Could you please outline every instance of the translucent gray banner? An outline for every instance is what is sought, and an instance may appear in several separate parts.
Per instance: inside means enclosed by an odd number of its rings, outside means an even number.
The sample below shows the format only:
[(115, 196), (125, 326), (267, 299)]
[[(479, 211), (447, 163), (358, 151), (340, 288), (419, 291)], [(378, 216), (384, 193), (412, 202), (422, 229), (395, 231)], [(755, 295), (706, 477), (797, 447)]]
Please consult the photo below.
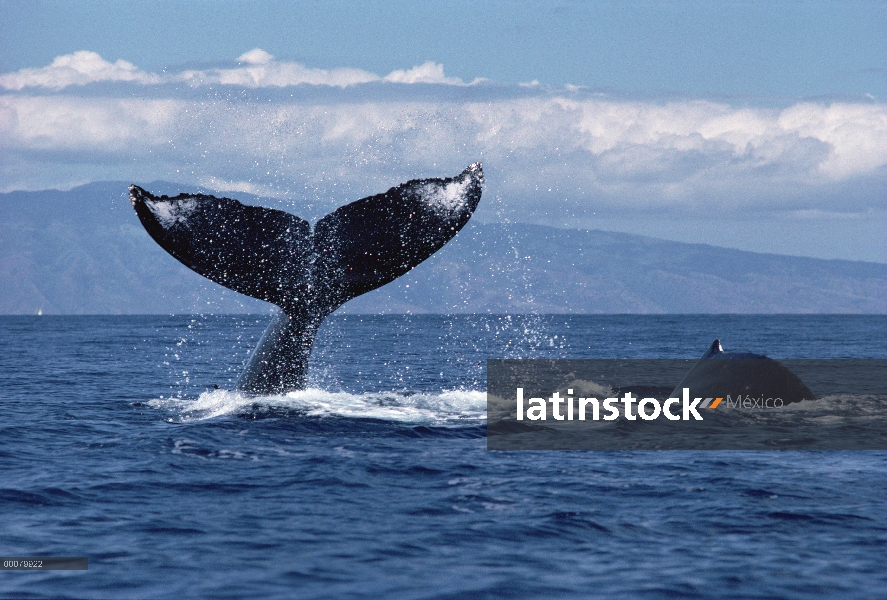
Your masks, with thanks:
[(88, 557), (46, 557), (39, 556), (35, 557), (0, 557), (0, 570), (44, 571), (47, 570), (88, 570)]
[(887, 359), (799, 360), (758, 359), (649, 360), (487, 360), (488, 450), (651, 450), (655, 449), (720, 450), (887, 450)]

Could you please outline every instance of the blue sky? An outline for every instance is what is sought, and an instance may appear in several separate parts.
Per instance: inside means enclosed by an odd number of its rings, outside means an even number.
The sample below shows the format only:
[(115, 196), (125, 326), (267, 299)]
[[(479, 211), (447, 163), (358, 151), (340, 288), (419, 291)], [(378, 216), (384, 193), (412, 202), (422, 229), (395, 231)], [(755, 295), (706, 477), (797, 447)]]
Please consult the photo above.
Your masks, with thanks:
[(887, 261), (887, 5), (883, 2), (448, 2), (0, 2), (0, 190), (66, 188), (93, 180), (170, 181), (229, 193), (245, 192), (291, 200), (294, 212), (306, 203), (329, 208), (415, 177), (454, 174), (476, 159), (484, 160), (488, 175), (487, 194), (476, 218), (629, 231), (670, 239), (818, 257)]
[(321, 68), (348, 66), (383, 73), (430, 61), (444, 64), (448, 73), (469, 81), (481, 76), (508, 84), (537, 80), (555, 86), (570, 84), (637, 92), (671, 92), (698, 95), (739, 95), (801, 97), (835, 94), (871, 94), (884, 101), (887, 90), (887, 2), (579, 2), (485, 1), (457, 2), (285, 2), (223, 1), (54, 2), (0, 1), (0, 72), (48, 64), (55, 56), (90, 49), (111, 60), (122, 58), (149, 70), (230, 60), (257, 46), (278, 57)]

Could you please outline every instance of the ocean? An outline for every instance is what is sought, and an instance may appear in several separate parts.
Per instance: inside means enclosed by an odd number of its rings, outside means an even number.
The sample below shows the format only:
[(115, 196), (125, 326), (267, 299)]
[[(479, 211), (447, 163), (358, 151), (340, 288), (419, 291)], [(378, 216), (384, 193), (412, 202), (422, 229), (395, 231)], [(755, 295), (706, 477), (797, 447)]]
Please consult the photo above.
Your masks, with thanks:
[(190, 316), (0, 316), (0, 554), (7, 556), (88, 556), (88, 571), (0, 571), (0, 598), (511, 598), (515, 597), (696, 598), (887, 598), (887, 451), (489, 451), (486, 442), (486, 360), (498, 358), (697, 358), (719, 337), (725, 350), (759, 352), (778, 358), (887, 358), (887, 316), (592, 315), (332, 315), (322, 327), (315, 345), (307, 390), (282, 396), (248, 397), (231, 389), (270, 315), (198, 315)]

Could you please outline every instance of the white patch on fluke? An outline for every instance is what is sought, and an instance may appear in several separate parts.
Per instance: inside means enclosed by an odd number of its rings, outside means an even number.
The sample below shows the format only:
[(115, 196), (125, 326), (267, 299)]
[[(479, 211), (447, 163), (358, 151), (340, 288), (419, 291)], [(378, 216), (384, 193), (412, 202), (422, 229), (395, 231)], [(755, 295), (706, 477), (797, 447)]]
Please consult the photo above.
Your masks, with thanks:
[(174, 201), (154, 201), (146, 200), (145, 204), (149, 209), (158, 221), (165, 229), (169, 229), (178, 223), (186, 223), (191, 214), (197, 207), (197, 201), (193, 199)]
[(442, 186), (438, 184), (427, 184), (420, 189), (420, 194), (430, 207), (437, 212), (445, 211), (452, 213), (460, 211), (466, 203), (468, 190), (470, 182), (469, 178), (466, 177)]

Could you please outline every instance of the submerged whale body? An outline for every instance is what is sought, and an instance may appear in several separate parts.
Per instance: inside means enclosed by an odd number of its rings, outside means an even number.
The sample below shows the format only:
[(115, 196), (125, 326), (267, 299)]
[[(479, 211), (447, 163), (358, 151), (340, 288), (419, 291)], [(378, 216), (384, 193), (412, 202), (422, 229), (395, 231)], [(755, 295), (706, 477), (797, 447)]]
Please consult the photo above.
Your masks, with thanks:
[[(755, 399), (782, 398), (782, 405), (816, 398), (802, 380), (781, 363), (764, 355), (741, 352), (724, 352), (717, 338), (710, 347), (685, 376), (672, 393), (672, 397), (681, 397), (683, 388), (688, 388), (693, 396), (713, 398), (730, 396)], [(774, 406), (771, 402), (766, 407)]]
[(454, 178), (413, 180), (380, 194), (340, 207), (317, 222), (312, 230), (307, 221), (279, 210), (241, 204), (236, 200), (200, 194), (156, 197), (136, 185), (130, 187), (130, 200), (145, 229), (162, 248), (188, 267), (211, 280), (240, 293), (273, 303), (281, 309), (268, 327), (238, 381), (237, 389), (257, 393), (281, 393), (305, 387), (308, 360), (315, 335), (323, 319), (350, 299), (389, 283), (415, 267), (445, 245), (469, 220), (481, 198), (483, 179), (482, 165), (475, 162)]

